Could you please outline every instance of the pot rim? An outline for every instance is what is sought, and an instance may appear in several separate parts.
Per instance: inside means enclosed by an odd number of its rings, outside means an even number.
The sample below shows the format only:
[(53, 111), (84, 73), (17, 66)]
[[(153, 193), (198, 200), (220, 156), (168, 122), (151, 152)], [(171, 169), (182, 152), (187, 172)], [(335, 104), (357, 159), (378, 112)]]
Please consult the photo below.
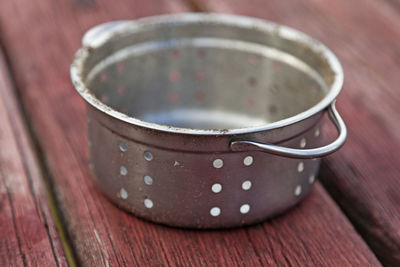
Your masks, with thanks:
[[(105, 30), (101, 32), (101, 38), (97, 38), (92, 42), (87, 42), (86, 34), (83, 40), (83, 47), (77, 51), (71, 65), (70, 72), (72, 83), (77, 91), (85, 101), (100, 111), (114, 118), (129, 124), (150, 129), (172, 133), (194, 135), (230, 135), (245, 134), (266, 131), (287, 126), (298, 122), (308, 118), (322, 111), (335, 100), (342, 88), (343, 82), (343, 70), (339, 61), (332, 51), (319, 41), (295, 29), (279, 24), (265, 20), (256, 18), (236, 15), (213, 13), (182, 13), (176, 14), (158, 15), (125, 22)], [(83, 68), (85, 62), (91, 55), (95, 49), (114, 37), (128, 30), (131, 34), (140, 29), (141, 26), (155, 24), (186, 23), (201, 23), (206, 21), (249, 29), (255, 28), (266, 33), (276, 32), (279, 27), (278, 34), (283, 38), (301, 43), (307, 46), (314, 52), (325, 58), (333, 73), (333, 82), (329, 89), (328, 93), (320, 102), (308, 109), (291, 117), (274, 122), (265, 125), (241, 128), (225, 129), (197, 129), (177, 127), (165, 125), (144, 121), (130, 116), (116, 110), (97, 99), (86, 86), (82, 76)]]

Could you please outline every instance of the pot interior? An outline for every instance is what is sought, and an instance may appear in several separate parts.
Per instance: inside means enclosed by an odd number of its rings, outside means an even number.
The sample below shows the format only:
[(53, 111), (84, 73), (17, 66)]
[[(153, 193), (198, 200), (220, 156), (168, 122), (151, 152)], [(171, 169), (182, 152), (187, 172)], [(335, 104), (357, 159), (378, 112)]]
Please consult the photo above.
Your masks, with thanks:
[(260, 33), (253, 29), (244, 29), (226, 25), (192, 25), (188, 24), (174, 25), (182, 31), (171, 30), (171, 25), (163, 24), (156, 27), (113, 39), (94, 52), (96, 60), (90, 61), (85, 76), (85, 84), (99, 100), (116, 110), (144, 121), (175, 127), (198, 129), (234, 129), (266, 125), (298, 114), (314, 106), (327, 95), (332, 77), (326, 62), (317, 54), (298, 43), (284, 39), (275, 33)]

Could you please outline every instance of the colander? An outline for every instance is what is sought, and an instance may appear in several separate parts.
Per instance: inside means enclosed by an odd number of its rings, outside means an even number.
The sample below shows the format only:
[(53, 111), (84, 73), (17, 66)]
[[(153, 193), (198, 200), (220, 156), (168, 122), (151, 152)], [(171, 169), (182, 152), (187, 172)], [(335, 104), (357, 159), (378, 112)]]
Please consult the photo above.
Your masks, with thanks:
[[(337, 150), (346, 141), (346, 128), (335, 108), (335, 100), (342, 86), (343, 74), (340, 64), (332, 52), (319, 42), (294, 29), (258, 19), (233, 15), (191, 13), (151, 17), (132, 21), (115, 21), (96, 26), (83, 35), (82, 48), (77, 52), (71, 67), (73, 85), (87, 103), (88, 138), (90, 154), (90, 165), (99, 188), (115, 203), (138, 216), (154, 222), (175, 226), (194, 228), (227, 228), (256, 223), (279, 213), (299, 202), (310, 190), (317, 177), (321, 157)], [(325, 145), (321, 137), (321, 122), (326, 110), (340, 134), (332, 143)]]

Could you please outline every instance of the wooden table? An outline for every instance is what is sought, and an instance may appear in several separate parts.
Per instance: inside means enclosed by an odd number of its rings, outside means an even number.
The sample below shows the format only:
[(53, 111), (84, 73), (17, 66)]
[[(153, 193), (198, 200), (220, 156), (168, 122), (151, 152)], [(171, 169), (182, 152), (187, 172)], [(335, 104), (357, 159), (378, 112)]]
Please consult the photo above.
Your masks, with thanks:
[[(265, 0), (138, 0), (134, 1), (76, 0), (55, 1), (47, 0), (0, 1), (0, 266), (120, 266), (347, 266), (400, 266), (400, 55), (400, 3), (395, 0), (340, 0), (334, 1), (300, 0), (295, 1)], [(320, 178), (309, 197), (291, 211), (264, 223), (250, 227), (220, 231), (195, 231), (175, 229), (143, 221), (120, 210), (104, 198), (93, 184), (89, 170), (86, 143), (84, 103), (74, 90), (69, 78), (69, 65), (85, 31), (92, 26), (109, 20), (130, 19), (156, 14), (186, 11), (225, 12), (259, 17), (285, 24), (303, 31), (326, 43), (338, 56), (343, 64), (345, 72), (344, 90), (338, 100), (338, 107), (349, 128), (349, 137), (346, 145), (337, 153), (324, 159), (321, 169)], [(335, 133), (328, 126), (325, 130), (332, 138)]]

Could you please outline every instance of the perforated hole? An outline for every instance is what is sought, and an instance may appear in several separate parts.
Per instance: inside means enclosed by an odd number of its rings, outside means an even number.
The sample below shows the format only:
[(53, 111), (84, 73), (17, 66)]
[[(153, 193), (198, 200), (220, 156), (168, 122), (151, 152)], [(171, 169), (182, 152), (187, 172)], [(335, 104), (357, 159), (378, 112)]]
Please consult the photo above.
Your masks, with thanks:
[(127, 199), (128, 198), (128, 194), (126, 190), (123, 188), (121, 188), (119, 194), (122, 199)]
[(101, 97), (101, 101), (104, 103), (108, 103), (109, 101), (109, 97), (106, 95), (102, 95)]
[(243, 214), (245, 214), (249, 212), (250, 210), (250, 205), (248, 204), (243, 204), (240, 208), (240, 212)]
[(169, 78), (170, 82), (176, 82), (180, 81), (181, 77), (181, 76), (180, 72), (176, 71), (171, 71), (169, 74)]
[(215, 169), (216, 168), (218, 169), (223, 167), (223, 160), (221, 159), (216, 159), (213, 161), (213, 165)]
[(148, 185), (152, 185), (153, 183), (153, 178), (147, 175), (145, 176), (144, 177), (144, 183)]
[(148, 161), (149, 161), (153, 160), (153, 156), (151, 152), (147, 151), (145, 151), (144, 154), (144, 158)]
[(178, 59), (180, 56), (180, 51), (176, 49), (174, 49), (173, 51), (172, 49), (172, 54), (175, 59)]
[(300, 147), (303, 148), (305, 147), (307, 142), (306, 143), (306, 138), (302, 138), (300, 141)]
[(194, 96), (195, 100), (199, 102), (203, 101), (205, 97), (204, 93), (199, 91), (197, 91)]
[(259, 62), (260, 61), (258, 57), (253, 55), (249, 58), (249, 63), (254, 66), (256, 66)]
[(245, 190), (245, 191), (250, 189), (252, 185), (251, 181), (247, 180), (243, 182), (242, 185), (242, 189)]
[(124, 176), (126, 176), (128, 173), (128, 171), (126, 167), (124, 166), (120, 166), (120, 174)]
[(117, 66), (117, 71), (121, 73), (121, 72), (125, 71), (125, 65), (123, 63), (119, 63)]
[(251, 87), (255, 87), (257, 84), (257, 80), (254, 76), (250, 76), (252, 77), (249, 77), (248, 82)]
[(120, 86), (117, 88), (117, 92), (119, 95), (123, 95), (125, 92), (125, 87), (124, 86)]
[(313, 184), (315, 181), (315, 175), (310, 175), (308, 180), (310, 184)]
[(253, 157), (251, 156), (246, 156), (243, 161), (243, 163), (245, 166), (249, 166), (253, 164)]
[(202, 71), (196, 71), (195, 75), (197, 80), (203, 80), (205, 76), (205, 73)]
[(301, 194), (302, 190), (302, 189), (301, 185), (297, 185), (294, 191), (294, 195), (297, 196), (299, 196)]
[(153, 205), (154, 205), (152, 200), (148, 198), (147, 197), (144, 201), (144, 204), (146, 208), (150, 208), (149, 209), (153, 207)]
[(119, 145), (120, 150), (123, 152), (127, 151), (127, 145), (123, 142), (121, 141)]
[(275, 85), (271, 87), (270, 90), (274, 93), (278, 92), (279, 90), (279, 89), (278, 85)]
[(221, 209), (218, 207), (214, 207), (210, 209), (210, 213), (212, 217), (213, 216), (215, 217), (220, 215), (221, 213)]
[(278, 109), (274, 104), (273, 104), (269, 105), (269, 106), (268, 110), (270, 114), (276, 114)]
[(314, 133), (315, 137), (319, 137), (320, 135), (320, 130), (321, 129), (317, 128)]
[(205, 50), (201, 49), (200, 48), (197, 52), (198, 57), (201, 58), (205, 57), (206, 53)]
[(299, 162), (298, 167), (297, 165), (297, 170), (299, 173), (303, 172), (304, 168), (304, 163), (303, 162)]
[(213, 184), (211, 188), (212, 192), (216, 193), (220, 193), (222, 190), (222, 185), (218, 183), (214, 184)]
[(171, 92), (168, 96), (168, 101), (173, 104), (177, 103), (179, 99), (179, 94), (176, 92)]
[(281, 68), (282, 67), (280, 62), (275, 61), (274, 63), (273, 61), (273, 67), (274, 71), (279, 71)]
[(311, 87), (311, 91), (313, 94), (317, 94), (319, 91), (318, 87), (316, 85), (312, 85)]
[(247, 102), (247, 106), (250, 108), (254, 108), (255, 106), (255, 100), (253, 99), (248, 99)]
[(102, 73), (100, 77), (101, 82), (104, 82), (108, 80), (108, 74), (106, 73)]

